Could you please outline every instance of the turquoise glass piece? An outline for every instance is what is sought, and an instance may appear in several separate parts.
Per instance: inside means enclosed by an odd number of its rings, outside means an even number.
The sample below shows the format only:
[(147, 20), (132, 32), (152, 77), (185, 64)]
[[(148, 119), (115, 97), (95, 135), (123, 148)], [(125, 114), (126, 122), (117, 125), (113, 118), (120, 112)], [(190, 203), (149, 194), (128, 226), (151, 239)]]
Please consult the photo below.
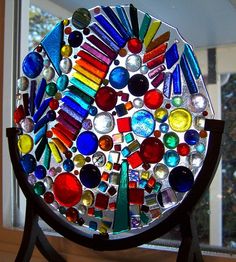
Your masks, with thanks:
[(180, 95), (182, 90), (181, 81), (180, 68), (179, 64), (177, 64), (175, 69), (174, 70), (172, 74), (173, 80), (173, 93), (176, 95)]
[(46, 144), (44, 154), (43, 164), (46, 169), (48, 170), (50, 167), (51, 155), (51, 151), (48, 145), (49, 144)]
[(125, 135), (125, 139), (126, 143), (129, 143), (133, 141), (134, 139), (134, 137), (132, 133), (129, 133)]
[(44, 151), (47, 144), (47, 139), (45, 135), (41, 140), (39, 144), (38, 145), (38, 146), (35, 151), (36, 160), (39, 161), (40, 161), (40, 160), (42, 156)]
[(79, 98), (83, 99), (84, 103), (85, 101), (86, 103), (91, 105), (94, 101), (94, 99), (83, 92), (79, 89), (73, 86), (71, 86), (67, 88), (69, 89), (71, 93), (76, 94), (74, 95), (81, 97)]
[(92, 97), (95, 97), (96, 93), (96, 91), (92, 89), (88, 86), (76, 79), (77, 78), (72, 77), (70, 80), (71, 85), (72, 84), (80, 90), (87, 94), (88, 95)]
[(102, 8), (103, 10), (112, 22), (113, 24), (125, 40), (127, 41), (130, 37), (126, 30), (122, 24), (119, 20), (116, 15), (113, 11), (109, 6), (104, 7), (103, 5)]
[(193, 77), (190, 69), (187, 62), (186, 58), (184, 54), (182, 54), (180, 62), (180, 65), (186, 81), (190, 94), (198, 93), (198, 91), (195, 81)]
[(123, 161), (121, 165), (120, 178), (120, 182), (119, 186), (117, 199), (116, 204), (116, 208), (114, 216), (113, 233), (117, 234), (121, 232), (128, 231), (130, 228), (129, 213), (128, 192), (128, 165), (127, 160)]
[(87, 117), (89, 108), (91, 107), (89, 106), (90, 107), (85, 107), (87, 108), (86, 110), (83, 106), (83, 102), (81, 103), (80, 103), (76, 101), (74, 101), (73, 97), (68, 96), (64, 96), (62, 99), (63, 102), (68, 106), (80, 114), (81, 116), (86, 117)]
[(82, 114), (82, 115), (86, 115), (88, 110), (89, 110), (90, 106), (90, 104), (88, 104), (82, 99), (78, 96), (77, 96), (74, 94), (68, 91), (63, 93), (65, 94), (64, 95), (70, 98), (79, 105), (81, 106), (81, 110), (78, 112)]
[(139, 38), (139, 28), (138, 19), (137, 8), (135, 8), (131, 3), (130, 5), (130, 9), (129, 7), (130, 15), (131, 23), (134, 36), (138, 38)]
[(120, 49), (118, 45), (101, 29), (96, 23), (94, 23), (89, 26), (92, 31), (102, 40), (114, 51), (117, 53), (118, 53)]
[(131, 152), (128, 147), (124, 147), (121, 151), (121, 152), (123, 156), (124, 157), (130, 156), (129, 155)]
[(116, 10), (120, 19), (122, 23), (126, 29), (130, 37), (134, 36), (133, 35), (132, 29), (131, 27), (125, 11), (124, 8), (118, 5), (116, 6)]
[(164, 163), (169, 167), (175, 167), (179, 164), (180, 160), (180, 156), (178, 154), (175, 150), (168, 150), (164, 155), (163, 160), (164, 158)]
[(200, 77), (201, 73), (201, 71), (197, 60), (191, 48), (188, 44), (185, 44), (184, 53), (191, 68), (194, 75), (195, 79), (198, 79)]
[(61, 48), (64, 36), (63, 35), (64, 25), (63, 27), (63, 22), (59, 22), (54, 28), (42, 41), (41, 44), (48, 56), (58, 75), (61, 75), (60, 63), (61, 59)]
[(95, 18), (108, 34), (109, 35), (110, 35), (117, 44), (119, 47), (123, 47), (125, 45), (126, 41), (125, 39), (120, 36), (114, 28), (105, 17), (101, 14), (95, 16)]
[(36, 95), (35, 100), (34, 100), (36, 108), (38, 109), (41, 104), (46, 88), (47, 84), (46, 80), (43, 77), (38, 87), (38, 89)]
[(169, 72), (168, 71), (165, 75), (164, 79), (163, 92), (163, 93), (166, 98), (170, 98), (171, 92), (172, 78), (172, 74)]
[(178, 61), (179, 57), (177, 45), (175, 42), (167, 51), (165, 55), (167, 67), (169, 69)]
[(154, 131), (155, 125), (155, 121), (153, 116), (152, 113), (149, 112), (145, 110), (139, 110), (134, 113), (131, 120), (131, 126), (133, 131), (137, 136), (144, 137), (149, 137)]
[(64, 91), (66, 89), (69, 82), (68, 76), (66, 75), (60, 75), (62, 76), (58, 77), (56, 84), (57, 84), (57, 89), (60, 91)]
[(149, 14), (146, 13), (144, 16), (141, 26), (140, 30), (139, 31), (139, 37), (141, 41), (143, 41), (148, 30), (149, 26), (151, 22), (151, 18)]

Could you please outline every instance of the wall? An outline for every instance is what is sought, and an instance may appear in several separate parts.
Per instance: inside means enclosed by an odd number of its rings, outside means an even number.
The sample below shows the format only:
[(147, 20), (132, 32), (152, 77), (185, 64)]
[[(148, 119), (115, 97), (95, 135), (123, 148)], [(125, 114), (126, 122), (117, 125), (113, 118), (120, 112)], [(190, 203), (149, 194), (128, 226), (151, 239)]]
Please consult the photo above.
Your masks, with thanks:
[[(64, 255), (68, 262), (81, 261), (81, 262), (94, 261), (101, 261), (105, 262), (116, 261), (133, 261), (137, 262), (146, 261), (152, 262), (159, 260), (163, 262), (170, 262), (175, 261), (177, 253), (152, 250), (148, 249), (138, 248), (129, 249), (129, 250), (109, 252), (100, 252), (81, 247), (63, 238), (57, 237), (49, 237), (49, 241), (55, 246), (58, 251)], [(22, 232), (18, 230), (3, 229), (2, 224), (2, 177), (0, 173), (0, 262), (9, 262), (14, 261), (22, 236)], [(3, 44), (4, 38), (0, 36), (0, 86), (2, 87), (3, 79)], [(4, 0), (0, 0), (0, 32), (3, 36), (4, 28)], [(236, 261), (236, 259), (231, 259), (219, 257), (204, 256), (205, 262), (214, 260), (214, 262), (219, 262)], [(45, 260), (37, 250), (35, 250), (33, 255), (32, 262), (40, 262)], [(2, 128), (2, 100), (0, 106), (0, 137), (2, 137), (2, 132), (6, 132)], [(0, 169), (2, 173), (2, 158), (0, 158)], [(1, 154), (5, 153), (7, 152), (2, 152), (2, 143), (0, 143), (0, 150)], [(2, 99), (2, 88), (0, 89), (0, 99)]]

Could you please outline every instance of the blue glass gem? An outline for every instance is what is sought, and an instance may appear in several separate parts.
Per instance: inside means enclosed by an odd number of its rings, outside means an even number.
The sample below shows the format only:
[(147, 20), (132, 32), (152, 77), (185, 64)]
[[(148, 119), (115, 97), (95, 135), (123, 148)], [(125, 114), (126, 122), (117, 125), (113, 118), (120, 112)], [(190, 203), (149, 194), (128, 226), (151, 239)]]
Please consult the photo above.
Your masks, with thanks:
[(169, 125), (165, 123), (161, 123), (163, 124), (160, 124), (159, 128), (162, 133), (167, 133), (169, 130)]
[(46, 175), (47, 172), (44, 166), (43, 165), (40, 165), (36, 166), (34, 174), (36, 178), (41, 179), (43, 179)]
[(120, 21), (117, 17), (113, 10), (108, 6), (106, 7), (102, 6), (102, 8), (103, 10), (112, 22), (113, 24), (116, 28), (126, 41), (130, 38), (130, 37), (126, 30)]
[(98, 186), (101, 180), (101, 174), (98, 168), (95, 166), (91, 164), (87, 164), (82, 167), (80, 171), (80, 180), (83, 185), (88, 188), (94, 188)]
[(29, 154), (24, 154), (26, 155), (22, 156), (20, 161), (25, 172), (27, 173), (31, 173), (35, 170), (36, 166), (36, 161), (33, 155)]
[(178, 165), (180, 161), (180, 158), (178, 154), (175, 150), (169, 150), (165, 152), (163, 159), (164, 159), (164, 163), (169, 167), (174, 167)]
[(35, 78), (40, 74), (42, 70), (44, 65), (43, 64), (43, 59), (41, 55), (39, 53), (35, 52), (30, 52), (24, 59), (24, 60), (22, 64), (22, 69), (25, 75), (30, 78)]
[(109, 35), (110, 35), (117, 44), (119, 47), (123, 47), (126, 43), (126, 40), (120, 36), (114, 28), (105, 17), (101, 14), (100, 14), (96, 16), (95, 17), (95, 18), (108, 34)]
[(72, 160), (70, 159), (66, 159), (63, 163), (63, 169), (68, 172), (71, 172), (74, 168), (74, 164)]
[(196, 130), (190, 129), (189, 131), (188, 129), (184, 135), (184, 139), (186, 143), (190, 145), (194, 145), (198, 143), (199, 141), (199, 134)]
[(196, 150), (198, 153), (202, 153), (205, 152), (205, 145), (202, 143), (200, 143), (196, 145)]
[(181, 94), (181, 81), (180, 68), (179, 64), (177, 64), (175, 69), (174, 70), (172, 74), (173, 80), (173, 90), (174, 94), (178, 95)]
[(81, 154), (86, 155), (90, 155), (95, 153), (98, 147), (98, 139), (96, 135), (92, 132), (90, 131), (86, 131), (82, 133), (78, 136), (76, 143), (78, 150)]
[(62, 76), (58, 77), (57, 82), (56, 81), (57, 88), (59, 91), (63, 91), (67, 88), (69, 81), (68, 76), (66, 75), (60, 75)]
[(119, 117), (123, 116), (127, 114), (127, 109), (125, 107), (124, 103), (122, 103), (120, 104), (115, 106), (115, 109), (118, 117)]
[(198, 79), (200, 77), (201, 73), (200, 68), (198, 64), (198, 62), (191, 48), (188, 44), (185, 44), (184, 53), (186, 57), (191, 68), (194, 75), (195, 79)]
[(111, 72), (109, 76), (109, 81), (112, 87), (116, 88), (117, 89), (121, 89), (125, 87), (128, 83), (129, 77), (129, 73), (127, 69), (123, 67), (115, 67)]
[(192, 187), (194, 183), (194, 177), (192, 172), (191, 171), (191, 170), (184, 166), (179, 166), (172, 169), (169, 175), (169, 183), (173, 190), (177, 191), (178, 192), (184, 192), (182, 193), (189, 191)]
[(81, 44), (83, 40), (83, 38), (82, 33), (76, 30), (74, 31), (73, 31), (69, 34), (68, 39), (68, 43), (69, 41), (70, 46), (76, 48), (74, 47), (79, 47)]
[(89, 114), (92, 116), (95, 116), (96, 115), (98, 111), (97, 107), (93, 106), (91, 106), (89, 110)]
[(56, 119), (56, 115), (55, 111), (51, 110), (49, 110), (46, 115), (49, 121), (54, 121)]
[(90, 221), (89, 224), (89, 228), (95, 231), (97, 230), (97, 222), (93, 221)]
[(134, 113), (131, 119), (131, 126), (133, 131), (137, 136), (144, 137), (148, 137), (154, 132), (155, 126), (155, 121), (153, 115), (149, 112), (145, 110), (139, 110)]
[(167, 67), (169, 69), (178, 61), (179, 57), (177, 45), (175, 42), (167, 51), (165, 55)]
[(182, 54), (180, 62), (180, 65), (186, 81), (190, 94), (198, 93), (198, 91), (195, 81), (193, 77), (190, 69), (185, 56), (186, 55)]
[(63, 33), (64, 27), (63, 22), (61, 22), (57, 24), (52, 31), (51, 30), (47, 36), (42, 40), (41, 44), (43, 47), (53, 66), (57, 72), (58, 75), (61, 75), (60, 63), (61, 59), (61, 48), (63, 40)]

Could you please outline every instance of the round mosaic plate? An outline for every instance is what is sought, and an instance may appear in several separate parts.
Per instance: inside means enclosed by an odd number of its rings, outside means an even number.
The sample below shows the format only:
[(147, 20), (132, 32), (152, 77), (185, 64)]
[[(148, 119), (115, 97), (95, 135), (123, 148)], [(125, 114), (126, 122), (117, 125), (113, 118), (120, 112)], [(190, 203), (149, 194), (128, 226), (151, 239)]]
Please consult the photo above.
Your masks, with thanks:
[(98, 6), (90, 10), (80, 8), (73, 13), (72, 17), (61, 21), (41, 42), (33, 51), (26, 55), (22, 64), (23, 75), (17, 81), (18, 93), (16, 99), (17, 107), (14, 113), (15, 125), (23, 130), (18, 139), (18, 148), (21, 153), (21, 165), (34, 192), (56, 215), (82, 232), (106, 235), (110, 238), (121, 238), (130, 233), (138, 233), (156, 225), (177, 208), (190, 192), (202, 167), (208, 145), (208, 132), (204, 130), (205, 119), (214, 115), (197, 60), (190, 45), (181, 37), (175, 28), (160, 20), (138, 10), (132, 5), (110, 7)]

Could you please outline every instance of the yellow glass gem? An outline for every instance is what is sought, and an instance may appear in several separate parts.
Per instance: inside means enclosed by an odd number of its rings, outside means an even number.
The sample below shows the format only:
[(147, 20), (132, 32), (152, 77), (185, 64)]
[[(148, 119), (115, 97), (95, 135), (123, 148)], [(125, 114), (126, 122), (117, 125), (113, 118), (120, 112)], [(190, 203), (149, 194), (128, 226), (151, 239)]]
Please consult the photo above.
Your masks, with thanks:
[(85, 159), (83, 155), (79, 154), (78, 154), (74, 156), (73, 161), (76, 167), (83, 167), (85, 163)]
[(155, 35), (161, 24), (161, 21), (154, 21), (150, 26), (147, 33), (146, 34), (146, 35), (144, 39), (144, 44), (146, 48), (150, 43)]
[(110, 171), (111, 170), (113, 166), (111, 162), (107, 162), (105, 165), (105, 169), (108, 171)]
[(69, 20), (68, 19), (64, 19), (63, 21), (63, 25), (66, 26), (69, 24)]
[(55, 142), (49, 142), (48, 144), (54, 158), (57, 163), (58, 163), (62, 162), (62, 158), (59, 151), (57, 147), (54, 143)]
[(106, 227), (102, 226), (100, 226), (99, 229), (98, 229), (101, 234), (106, 234), (107, 232), (107, 231)]
[(70, 57), (72, 53), (72, 47), (68, 45), (64, 45), (63, 47), (62, 45), (61, 51), (61, 55), (64, 57)]
[(24, 134), (25, 135), (20, 135), (19, 139), (18, 140), (18, 147), (20, 151), (21, 152), (25, 154), (29, 153), (32, 150), (33, 146), (33, 140), (30, 135)]
[(168, 113), (167, 109), (163, 108), (159, 108), (155, 110), (154, 115), (155, 120), (160, 123), (164, 123), (167, 119), (168, 117)]
[(148, 180), (150, 176), (150, 175), (149, 171), (142, 171), (141, 174), (141, 178), (145, 180)]
[(179, 108), (172, 111), (171, 112), (168, 119), (169, 124), (172, 129), (173, 130), (179, 132), (184, 132), (190, 128), (192, 123), (192, 117), (189, 111), (183, 108)]
[(94, 201), (94, 197), (93, 193), (89, 190), (85, 190), (83, 194), (82, 195), (81, 200), (83, 204), (83, 205), (88, 206), (92, 206), (92, 205)]

